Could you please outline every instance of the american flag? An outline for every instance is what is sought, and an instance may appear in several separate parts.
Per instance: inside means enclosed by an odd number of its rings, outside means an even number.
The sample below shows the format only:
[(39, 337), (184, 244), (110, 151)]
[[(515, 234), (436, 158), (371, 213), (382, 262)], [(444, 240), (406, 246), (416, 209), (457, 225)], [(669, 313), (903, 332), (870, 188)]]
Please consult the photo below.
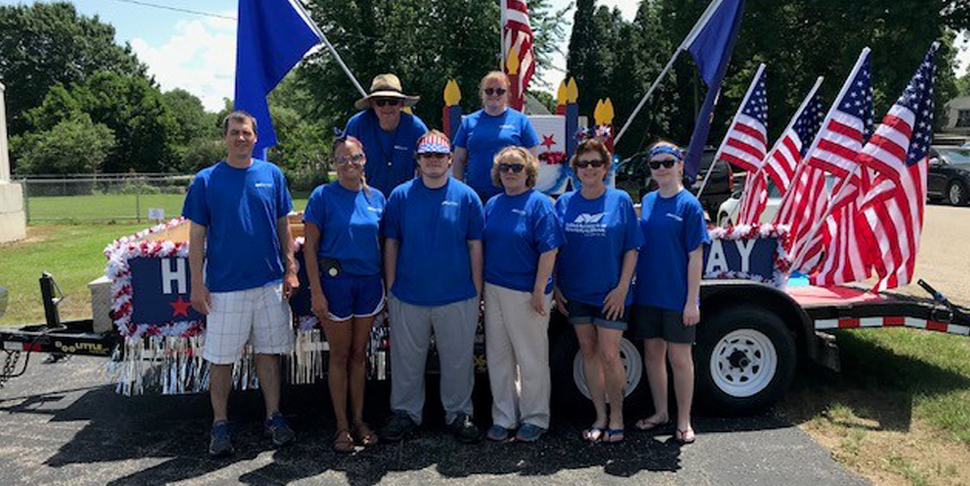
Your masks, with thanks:
[(714, 159), (726, 161), (752, 174), (758, 171), (765, 157), (767, 149), (767, 103), (764, 72), (765, 65), (761, 64), (723, 141)]
[(755, 176), (750, 192), (746, 190), (739, 222), (746, 223), (758, 223), (767, 203), (767, 188), (769, 180), (777, 187), (781, 196), (786, 195), (796, 169), (815, 137), (825, 116), (823, 102), (817, 92), (824, 77), (819, 77), (782, 135), (769, 152), (761, 169)]
[[(526, 0), (501, 0), (501, 9), (503, 52), (506, 57), (514, 46), (520, 62), (517, 76), (516, 99), (510, 99), (510, 104), (514, 109), (523, 110), (526, 89), (534, 73), (536, 64), (533, 47), (534, 36), (530, 25)], [(503, 64), (503, 70), (507, 67)]]
[(867, 239), (870, 261), (880, 278), (874, 287), (877, 291), (908, 284), (912, 278), (920, 239), (926, 194), (927, 156), (932, 138), (932, 124), (935, 105), (934, 100), (935, 54), (939, 43), (933, 43), (906, 89), (884, 118), (877, 131), (858, 158), (860, 163), (873, 170), (875, 176), (871, 188), (862, 203), (860, 225)]
[[(790, 223), (791, 227), (791, 253), (794, 257), (792, 268), (809, 274), (817, 265), (824, 249), (826, 233), (822, 230), (828, 214), (837, 219), (843, 217), (847, 204), (856, 200), (859, 193), (841, 189), (851, 183), (858, 188), (862, 174), (855, 170), (858, 165), (855, 160), (872, 128), (872, 88), (870, 74), (869, 49), (865, 47), (823, 123), (821, 130), (808, 151), (794, 187), (795, 194), (790, 194), (793, 205)], [(830, 189), (826, 184), (827, 174), (832, 174), (837, 187), (838, 199), (832, 199)]]

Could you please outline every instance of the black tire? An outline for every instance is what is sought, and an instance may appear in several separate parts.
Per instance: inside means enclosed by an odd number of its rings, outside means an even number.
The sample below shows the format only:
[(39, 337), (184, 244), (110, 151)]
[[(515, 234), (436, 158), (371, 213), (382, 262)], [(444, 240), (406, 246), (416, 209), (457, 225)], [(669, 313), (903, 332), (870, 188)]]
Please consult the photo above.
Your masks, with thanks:
[[(577, 382), (574, 370), (580, 349), (574, 330), (564, 317), (555, 311), (549, 330), (551, 383), (552, 387), (552, 404), (555, 414), (587, 418), (593, 416), (595, 411), (592, 402), (583, 392)], [(627, 376), (630, 381), (630, 372), (637, 373), (636, 384), (632, 389), (627, 389), (624, 401), (624, 413), (631, 416), (650, 404), (649, 387), (643, 366), (642, 342), (628, 341), (621, 350), (636, 350), (636, 357), (629, 357), (636, 370), (628, 370)]]
[(797, 358), (795, 341), (791, 332), (779, 317), (773, 313), (756, 307), (740, 305), (717, 310), (701, 324), (695, 351), (696, 401), (710, 413), (731, 416), (756, 414), (763, 411), (777, 401), (790, 386), (797, 367)]
[(962, 181), (954, 180), (948, 184), (946, 194), (947, 202), (954, 206), (966, 206), (968, 202), (968, 197), (970, 197), (967, 186)]

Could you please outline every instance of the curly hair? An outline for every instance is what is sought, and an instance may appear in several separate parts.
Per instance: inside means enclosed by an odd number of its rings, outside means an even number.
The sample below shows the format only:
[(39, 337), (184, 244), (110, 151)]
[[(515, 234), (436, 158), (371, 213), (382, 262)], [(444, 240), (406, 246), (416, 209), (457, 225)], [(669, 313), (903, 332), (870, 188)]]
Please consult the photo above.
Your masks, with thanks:
[(538, 159), (527, 149), (517, 146), (507, 146), (499, 151), (493, 158), (493, 164), (491, 170), (491, 177), (493, 185), (497, 187), (503, 187), (501, 180), (499, 168), (502, 161), (511, 159), (524, 164), (527, 177), (526, 182), (526, 186), (530, 188), (535, 186), (538, 176)]

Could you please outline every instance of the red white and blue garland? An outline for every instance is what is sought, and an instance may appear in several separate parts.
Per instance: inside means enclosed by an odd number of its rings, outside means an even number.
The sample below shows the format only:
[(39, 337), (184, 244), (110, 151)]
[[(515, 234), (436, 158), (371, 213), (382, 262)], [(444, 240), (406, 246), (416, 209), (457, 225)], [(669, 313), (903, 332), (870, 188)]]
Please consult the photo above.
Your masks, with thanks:
[(791, 259), (787, 252), (789, 233), (789, 225), (766, 224), (742, 225), (723, 227), (712, 227), (708, 229), (711, 240), (742, 240), (774, 238), (778, 240), (774, 262), (774, 270), (772, 279), (766, 279), (762, 276), (738, 271), (731, 271), (705, 272), (703, 279), (740, 279), (756, 281), (772, 285), (781, 288), (785, 287), (791, 266)]

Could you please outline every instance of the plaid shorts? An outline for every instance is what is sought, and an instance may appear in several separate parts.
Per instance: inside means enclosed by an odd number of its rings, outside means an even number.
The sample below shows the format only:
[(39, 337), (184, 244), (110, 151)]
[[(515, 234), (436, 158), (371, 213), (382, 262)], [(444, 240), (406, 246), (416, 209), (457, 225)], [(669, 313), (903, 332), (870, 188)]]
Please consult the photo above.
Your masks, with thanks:
[(280, 354), (289, 352), (293, 347), (294, 334), (289, 303), (283, 296), (281, 283), (277, 283), (266, 286), (231, 292), (212, 292), (210, 311), (207, 317), (203, 358), (214, 364), (233, 364), (242, 357), (245, 344), (250, 343), (257, 354)]

